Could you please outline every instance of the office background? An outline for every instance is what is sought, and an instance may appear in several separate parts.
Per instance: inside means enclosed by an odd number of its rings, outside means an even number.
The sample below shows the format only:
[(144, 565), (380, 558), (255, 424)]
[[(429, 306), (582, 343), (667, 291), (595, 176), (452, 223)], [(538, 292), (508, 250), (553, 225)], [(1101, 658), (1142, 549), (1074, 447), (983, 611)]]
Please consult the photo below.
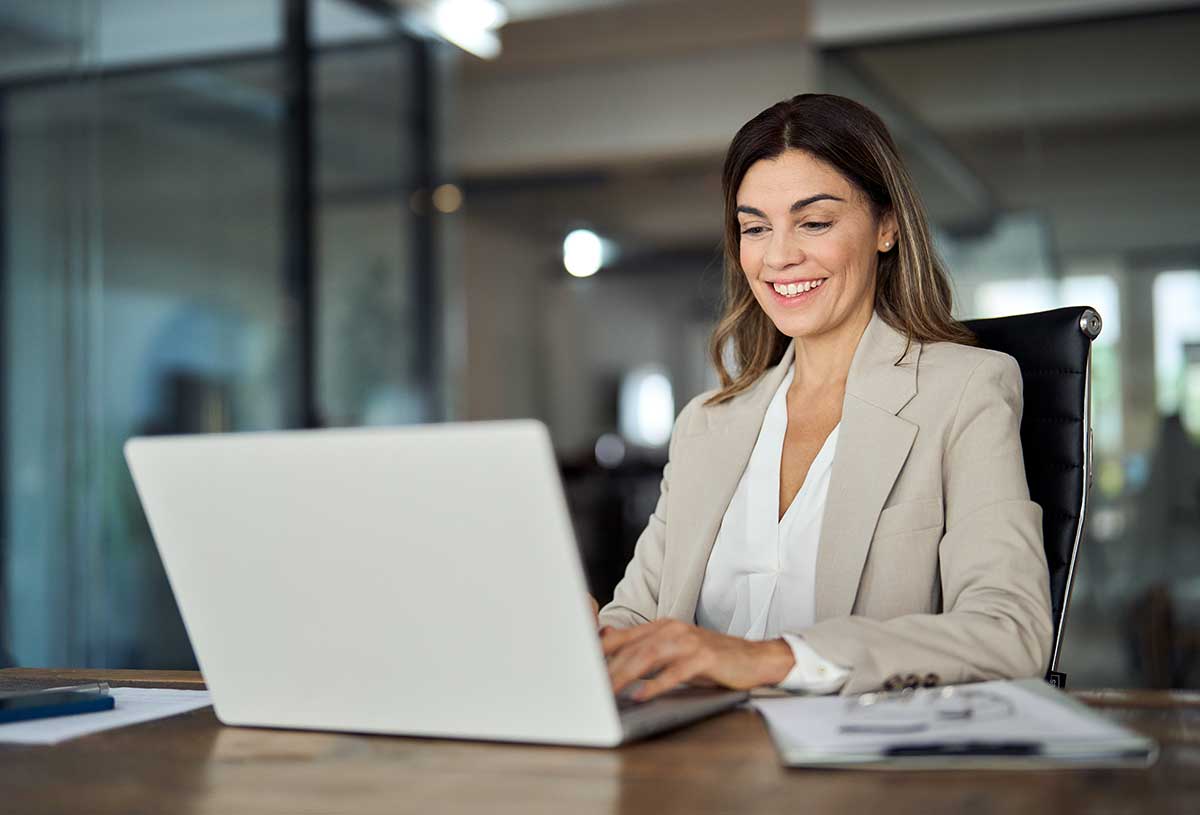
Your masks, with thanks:
[[(1200, 55), (1200, 8), (1196, 3), (1028, 0), (989, 3), (765, 0), (750, 6), (718, 0), (505, 0), (503, 26), (489, 2), (403, 3), (386, 0), (0, 0), (0, 659), (27, 666), (193, 667), (195, 663), (120, 452), (131, 435), (537, 416), (550, 426), (593, 591), (609, 594), (655, 501), (671, 418), (690, 397), (713, 384), (705, 350), (720, 291), (720, 157), (737, 126), (770, 103), (802, 91), (831, 91), (862, 100), (887, 119), (920, 186), (955, 282), (958, 317), (990, 316), (1089, 303), (1106, 321), (1094, 351), (1095, 480), (1062, 662), (1074, 686), (1200, 686)], [(501, 52), (481, 59), (446, 38), (486, 53), (498, 37)]]

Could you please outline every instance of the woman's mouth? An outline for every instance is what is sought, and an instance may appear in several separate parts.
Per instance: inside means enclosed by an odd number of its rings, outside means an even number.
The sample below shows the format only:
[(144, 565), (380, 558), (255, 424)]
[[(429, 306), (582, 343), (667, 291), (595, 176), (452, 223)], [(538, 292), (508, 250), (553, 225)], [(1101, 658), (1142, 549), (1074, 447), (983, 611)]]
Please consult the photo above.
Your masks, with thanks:
[(777, 281), (768, 284), (771, 288), (774, 299), (782, 305), (791, 306), (797, 306), (812, 299), (819, 293), (820, 288), (824, 285), (826, 278), (817, 279), (788, 281)]

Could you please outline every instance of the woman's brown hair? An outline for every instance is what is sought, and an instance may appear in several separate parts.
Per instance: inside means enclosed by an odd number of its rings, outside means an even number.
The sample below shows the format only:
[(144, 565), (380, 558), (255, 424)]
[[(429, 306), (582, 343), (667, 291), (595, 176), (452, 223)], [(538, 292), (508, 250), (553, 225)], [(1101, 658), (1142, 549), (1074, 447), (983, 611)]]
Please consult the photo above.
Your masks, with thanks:
[[(724, 310), (711, 338), (710, 353), (722, 386), (705, 404), (721, 404), (749, 388), (768, 368), (778, 363), (791, 339), (778, 330), (756, 300), (746, 280), (739, 259), (740, 230), (736, 212), (738, 190), (748, 169), (760, 160), (776, 158), (788, 150), (801, 150), (834, 167), (865, 196), (877, 217), (894, 210), (898, 229), (896, 248), (879, 256), (874, 308), (885, 322), (912, 341), (975, 344), (973, 335), (952, 316), (952, 293), (947, 272), (934, 247), (925, 213), (913, 183), (882, 120), (863, 105), (838, 95), (802, 94), (771, 106), (746, 123), (733, 138), (724, 161), (722, 180), (724, 199)], [(725, 348), (730, 342), (736, 375), (726, 368)]]

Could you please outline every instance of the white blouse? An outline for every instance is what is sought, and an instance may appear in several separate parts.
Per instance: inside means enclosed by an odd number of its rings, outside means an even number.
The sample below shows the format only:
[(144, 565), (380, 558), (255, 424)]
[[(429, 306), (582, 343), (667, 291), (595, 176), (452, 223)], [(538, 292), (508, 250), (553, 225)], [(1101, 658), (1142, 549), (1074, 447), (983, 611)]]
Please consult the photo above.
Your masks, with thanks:
[(788, 422), (786, 396), (795, 370), (791, 366), (770, 402), (750, 459), (727, 509), (708, 562), (697, 607), (696, 622), (702, 627), (757, 641), (782, 637), (791, 646), (796, 664), (779, 688), (827, 694), (839, 689), (850, 671), (821, 658), (801, 637), (786, 633), (803, 629), (814, 623), (815, 570), (821, 525), (840, 424), (831, 431), (811, 465), (802, 486), (780, 520), (778, 516), (781, 456)]

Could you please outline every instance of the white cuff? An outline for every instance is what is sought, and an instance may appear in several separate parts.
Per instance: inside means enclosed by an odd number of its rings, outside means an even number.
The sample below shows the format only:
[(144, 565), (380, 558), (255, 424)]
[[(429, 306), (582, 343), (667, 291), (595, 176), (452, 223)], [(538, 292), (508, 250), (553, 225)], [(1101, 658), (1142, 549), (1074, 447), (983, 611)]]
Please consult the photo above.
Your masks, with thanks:
[(795, 665), (785, 678), (775, 686), (781, 689), (794, 692), (804, 692), (812, 694), (830, 694), (838, 691), (849, 677), (850, 670), (827, 660), (818, 655), (802, 637), (783, 633), (782, 637), (791, 649), (795, 660)]

